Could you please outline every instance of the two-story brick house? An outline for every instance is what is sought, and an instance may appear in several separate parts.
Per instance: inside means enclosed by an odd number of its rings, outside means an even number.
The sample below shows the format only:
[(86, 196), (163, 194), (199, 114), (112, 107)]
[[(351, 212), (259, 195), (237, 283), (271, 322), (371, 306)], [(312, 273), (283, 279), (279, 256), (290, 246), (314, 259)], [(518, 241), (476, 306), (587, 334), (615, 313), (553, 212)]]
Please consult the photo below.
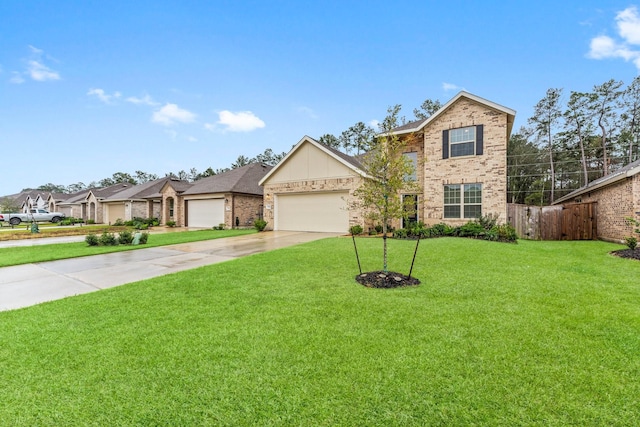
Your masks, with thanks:
[[(507, 180), (507, 144), (515, 118), (515, 111), (466, 92), (460, 92), (429, 118), (407, 124), (392, 131), (400, 137), (407, 140), (406, 155), (414, 161), (420, 190), (417, 196), (417, 216), (411, 219), (421, 221), (427, 224), (444, 223), (459, 225), (481, 215), (495, 215), (504, 223), (507, 218), (506, 184)], [(365, 174), (359, 160), (323, 145), (306, 135), (259, 183), (264, 186), (264, 216), (268, 223), (267, 229), (344, 232), (353, 224), (365, 225), (364, 213), (353, 209), (353, 196)]]

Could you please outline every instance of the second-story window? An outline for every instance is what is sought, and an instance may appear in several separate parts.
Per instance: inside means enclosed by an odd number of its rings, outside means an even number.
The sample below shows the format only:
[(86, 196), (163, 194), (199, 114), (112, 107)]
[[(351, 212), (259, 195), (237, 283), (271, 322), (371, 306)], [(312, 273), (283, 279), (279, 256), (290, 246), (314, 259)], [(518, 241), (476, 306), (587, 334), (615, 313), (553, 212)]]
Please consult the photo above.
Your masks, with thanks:
[(443, 131), (443, 140), (442, 155), (443, 159), (467, 156), (483, 155), (483, 125), (476, 125), (453, 129)]
[(413, 166), (413, 170), (412, 174), (406, 174), (404, 178), (405, 181), (416, 181), (417, 179), (417, 169), (418, 165), (417, 158), (417, 152), (406, 152), (408, 153), (404, 153), (404, 156), (409, 159)]

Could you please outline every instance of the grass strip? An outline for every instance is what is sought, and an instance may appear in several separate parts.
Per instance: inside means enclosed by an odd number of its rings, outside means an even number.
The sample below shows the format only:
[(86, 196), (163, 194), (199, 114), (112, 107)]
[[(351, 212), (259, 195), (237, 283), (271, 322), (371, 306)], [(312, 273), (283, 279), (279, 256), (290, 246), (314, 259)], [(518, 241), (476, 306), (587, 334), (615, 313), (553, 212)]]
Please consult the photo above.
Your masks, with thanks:
[(90, 247), (84, 242), (52, 244), (18, 247), (0, 248), (0, 267), (65, 259), (86, 256), (140, 249), (221, 238), (256, 233), (251, 228), (241, 230), (201, 230), (151, 234), (148, 239), (147, 244), (141, 245), (96, 246)]

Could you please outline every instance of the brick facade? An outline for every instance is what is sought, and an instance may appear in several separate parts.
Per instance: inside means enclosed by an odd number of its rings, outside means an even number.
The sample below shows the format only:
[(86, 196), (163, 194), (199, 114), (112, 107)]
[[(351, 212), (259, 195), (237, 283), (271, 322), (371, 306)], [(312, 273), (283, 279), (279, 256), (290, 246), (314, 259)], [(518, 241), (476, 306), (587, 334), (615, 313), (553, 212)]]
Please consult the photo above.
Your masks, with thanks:
[(580, 196), (575, 200), (583, 202), (597, 202), (597, 224), (598, 238), (611, 241), (623, 242), (625, 237), (634, 236), (634, 228), (624, 219), (630, 217), (640, 220), (640, 173), (631, 177), (621, 180), (605, 187), (599, 188)]
[[(441, 222), (453, 225), (465, 224), (470, 219), (444, 219), (444, 184), (465, 184), (478, 183), (482, 184), (482, 215), (497, 215), (501, 223), (507, 221), (507, 200), (506, 196), (507, 180), (507, 159), (508, 119), (507, 114), (493, 109), (469, 99), (462, 98), (424, 128), (424, 151), (423, 166), (424, 182), (423, 201), (424, 205), (422, 221), (430, 225)], [(443, 158), (443, 131), (475, 125), (483, 125), (483, 154), (470, 156)]]
[(225, 195), (225, 225), (227, 228), (244, 227), (252, 227), (254, 221), (262, 216), (263, 208), (263, 197), (258, 195), (246, 195), (229, 193)]
[[(162, 193), (162, 214), (160, 218), (161, 223), (165, 224), (169, 221), (175, 221), (177, 227), (182, 227), (185, 223), (185, 217), (184, 200), (182, 196), (180, 196), (172, 186), (165, 186)], [(170, 208), (170, 201), (173, 200), (173, 215), (171, 215)]]

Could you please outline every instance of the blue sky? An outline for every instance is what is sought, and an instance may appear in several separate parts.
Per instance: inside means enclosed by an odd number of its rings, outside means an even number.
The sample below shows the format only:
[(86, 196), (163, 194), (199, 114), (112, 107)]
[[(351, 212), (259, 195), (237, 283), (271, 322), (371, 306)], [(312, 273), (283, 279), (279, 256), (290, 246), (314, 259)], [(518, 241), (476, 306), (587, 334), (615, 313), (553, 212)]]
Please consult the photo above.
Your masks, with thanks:
[(388, 106), (401, 103), (406, 119), (427, 97), (445, 102), (462, 89), (517, 111), (515, 130), (525, 124), (534, 106), (551, 86), (584, 92), (612, 78), (629, 83), (640, 69), (640, 12), (634, 3), (615, 1), (418, 1), (162, 1), (23, 1), (0, 0), (0, 196), (51, 182), (63, 185), (101, 180), (116, 172), (142, 171), (160, 175), (181, 170), (228, 167), (239, 155), (254, 156), (269, 148), (277, 152), (287, 151), (305, 135), (339, 134), (355, 123), (382, 120)]

